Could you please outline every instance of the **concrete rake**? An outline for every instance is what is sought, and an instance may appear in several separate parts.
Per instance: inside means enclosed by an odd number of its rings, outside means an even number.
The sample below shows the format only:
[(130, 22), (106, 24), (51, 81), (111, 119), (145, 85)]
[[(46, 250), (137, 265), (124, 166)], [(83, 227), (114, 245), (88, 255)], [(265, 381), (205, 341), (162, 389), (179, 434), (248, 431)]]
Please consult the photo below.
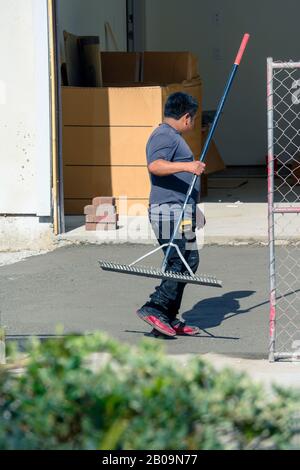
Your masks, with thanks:
[[(222, 287), (222, 282), (218, 280), (214, 277), (206, 274), (200, 275), (196, 275), (194, 274), (184, 258), (178, 246), (173, 243), (163, 245), (140, 258), (130, 265), (123, 265), (102, 261), (99, 262), (100, 266), (102, 270), (130, 275), (169, 280), (173, 280), (178, 282), (202, 285), (214, 287)], [(141, 261), (164, 248), (170, 248), (174, 247), (177, 251), (188, 274), (177, 272), (167, 272), (165, 262), (162, 269), (149, 267), (135, 266)], [(165, 258), (166, 262), (169, 258)]]

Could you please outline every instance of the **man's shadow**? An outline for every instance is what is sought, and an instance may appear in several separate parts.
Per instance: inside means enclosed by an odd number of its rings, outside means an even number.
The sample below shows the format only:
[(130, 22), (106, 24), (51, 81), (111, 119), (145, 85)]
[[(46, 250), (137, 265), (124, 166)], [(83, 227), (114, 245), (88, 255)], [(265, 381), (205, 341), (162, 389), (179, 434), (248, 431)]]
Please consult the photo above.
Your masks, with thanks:
[(227, 293), (222, 296), (202, 300), (194, 306), (191, 310), (184, 313), (183, 317), (185, 321), (198, 327), (202, 330), (213, 328), (221, 325), (225, 321), (235, 316), (245, 314), (251, 312), (252, 308), (246, 309), (247, 310), (240, 309), (240, 303), (238, 299), (249, 297), (256, 293), (256, 291), (232, 291), (234, 292)]

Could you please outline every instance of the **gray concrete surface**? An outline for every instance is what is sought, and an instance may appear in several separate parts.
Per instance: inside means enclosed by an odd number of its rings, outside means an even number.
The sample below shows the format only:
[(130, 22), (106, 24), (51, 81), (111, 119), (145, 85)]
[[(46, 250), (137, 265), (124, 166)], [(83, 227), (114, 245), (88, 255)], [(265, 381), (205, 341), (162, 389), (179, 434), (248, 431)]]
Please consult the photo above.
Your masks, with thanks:
[(17, 263), (33, 256), (39, 256), (43, 254), (45, 254), (49, 251), (30, 251), (24, 250), (26, 251), (12, 252), (0, 252), (0, 267), (8, 265)]
[[(91, 332), (97, 330), (103, 330), (119, 340), (134, 344), (149, 334), (150, 328), (138, 319), (135, 313), (136, 309), (146, 301), (156, 284), (156, 280), (133, 277), (101, 272), (96, 260), (105, 259), (128, 263), (143, 254), (150, 247), (125, 246), (77, 246), (62, 248), (48, 254), (27, 259), (20, 263), (0, 268), (1, 322), (7, 329), (8, 335), (51, 335), (55, 333), (57, 325), (64, 325), (65, 332)], [(203, 330), (201, 336), (196, 338), (180, 338), (163, 341), (167, 351), (171, 354), (200, 354), (214, 353), (241, 358), (262, 359), (267, 358), (268, 332), (268, 249), (261, 247), (218, 247), (210, 246), (201, 251), (201, 271), (213, 274), (224, 281), (224, 289), (215, 289), (189, 285), (185, 293), (182, 311), (184, 319), (200, 326)], [(160, 262), (160, 254), (153, 258), (153, 266)]]
[[(300, 362), (282, 362), (270, 363), (266, 360), (258, 360), (228, 357), (223, 355), (208, 354), (204, 357), (208, 361), (218, 370), (226, 368), (234, 369), (237, 372), (247, 373), (256, 383), (265, 385), (269, 391), (273, 384), (280, 387), (300, 389)], [(184, 360), (182, 357), (183, 364), (187, 364), (187, 356)]]
[[(200, 338), (179, 338), (172, 340), (159, 340), (149, 337), (150, 328), (136, 317), (135, 311), (146, 299), (156, 284), (154, 280), (104, 273), (98, 268), (97, 259), (109, 259), (121, 262), (129, 262), (143, 254), (150, 247), (124, 246), (74, 246), (61, 248), (45, 255), (35, 256), (18, 263), (0, 267), (0, 309), (1, 323), (6, 326), (9, 338), (22, 342), (27, 336), (38, 335), (42, 338), (55, 335), (57, 325), (64, 325), (65, 331), (79, 333), (103, 330), (118, 340), (132, 344), (136, 344), (145, 337), (164, 346), (172, 361), (176, 361), (180, 367), (186, 367), (193, 355), (199, 355), (209, 361), (217, 370), (228, 368), (247, 373), (254, 381), (264, 384), (269, 391), (272, 384), (300, 388), (300, 363), (269, 363), (267, 358), (268, 338), (268, 248), (251, 246), (233, 247), (210, 246), (201, 251), (201, 270), (217, 275), (224, 281), (224, 290), (191, 286), (187, 287), (182, 310), (184, 319), (198, 325), (203, 329)], [(2, 258), (2, 263), (18, 261), (17, 255), (8, 259)], [(160, 257), (156, 256), (152, 264), (159, 263)]]

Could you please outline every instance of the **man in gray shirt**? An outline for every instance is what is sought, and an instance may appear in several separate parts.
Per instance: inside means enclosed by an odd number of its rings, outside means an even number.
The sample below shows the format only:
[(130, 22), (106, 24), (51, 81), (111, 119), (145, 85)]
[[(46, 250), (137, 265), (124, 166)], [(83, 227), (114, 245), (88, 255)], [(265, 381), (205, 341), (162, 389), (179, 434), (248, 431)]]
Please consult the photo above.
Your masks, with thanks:
[[(189, 95), (180, 92), (171, 95), (166, 103), (164, 121), (152, 134), (147, 145), (147, 160), (151, 183), (149, 217), (156, 236), (161, 246), (169, 242), (186, 198), (186, 195), (194, 175), (200, 176), (205, 170), (205, 164), (195, 160), (192, 152), (181, 134), (191, 131), (194, 127), (195, 118), (198, 110), (198, 104), (196, 99)], [(163, 280), (145, 305), (137, 311), (139, 317), (154, 328), (154, 332), (158, 332), (167, 336), (186, 335), (194, 336), (199, 333), (199, 328), (188, 325), (178, 319), (179, 311), (182, 301), (185, 284), (170, 280)], [(196, 205), (199, 199), (200, 184), (192, 194), (184, 218), (181, 232), (175, 241), (193, 272), (195, 273), (199, 265), (199, 254), (197, 249), (195, 232), (196, 224)], [(173, 247), (168, 260), (167, 271), (186, 273), (186, 269), (176, 251)]]

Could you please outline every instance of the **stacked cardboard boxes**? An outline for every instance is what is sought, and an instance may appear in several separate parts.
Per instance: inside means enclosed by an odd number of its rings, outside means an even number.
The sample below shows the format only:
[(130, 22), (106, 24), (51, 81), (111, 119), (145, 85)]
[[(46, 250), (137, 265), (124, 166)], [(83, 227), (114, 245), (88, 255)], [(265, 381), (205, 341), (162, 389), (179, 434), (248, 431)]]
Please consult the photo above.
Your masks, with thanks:
[(84, 208), (84, 213), (86, 217), (86, 231), (99, 231), (118, 230), (118, 225), (119, 217), (117, 213), (116, 203), (115, 198), (105, 197), (97, 197), (92, 200), (92, 205), (89, 205)]
[[(185, 137), (195, 156), (200, 156), (202, 147), (202, 84), (198, 72), (196, 59), (189, 53), (148, 53), (142, 54), (120, 53), (102, 53), (103, 88), (63, 87), (62, 93), (63, 113), (63, 149), (64, 171), (65, 205), (66, 214), (82, 214), (85, 206), (98, 194), (106, 194), (115, 197), (119, 215), (143, 215), (147, 213), (150, 188), (150, 184), (145, 151), (147, 142), (152, 132), (163, 120), (164, 105), (169, 95), (178, 91), (189, 93), (198, 99), (200, 106), (194, 131)], [(128, 199), (124, 205), (124, 197)]]

